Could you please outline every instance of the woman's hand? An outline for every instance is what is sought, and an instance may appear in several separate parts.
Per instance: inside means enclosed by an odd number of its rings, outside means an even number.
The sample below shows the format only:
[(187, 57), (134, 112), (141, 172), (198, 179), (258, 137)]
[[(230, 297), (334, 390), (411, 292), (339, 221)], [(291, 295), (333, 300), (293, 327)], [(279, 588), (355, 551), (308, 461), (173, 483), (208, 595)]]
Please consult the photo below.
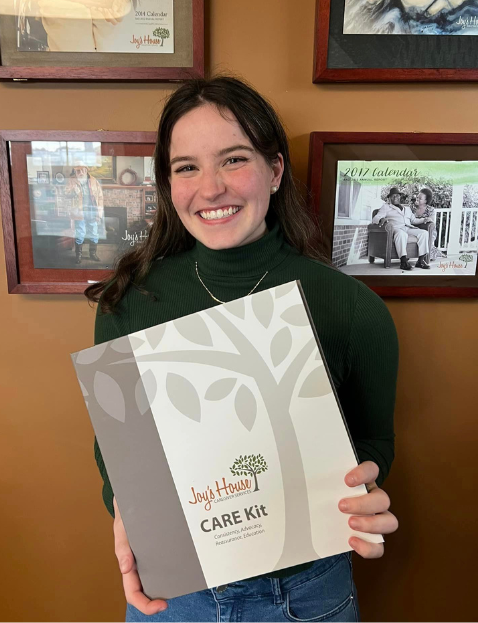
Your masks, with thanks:
[(115, 514), (114, 525), (115, 552), (118, 559), (120, 569), (123, 576), (123, 584), (125, 596), (128, 603), (147, 615), (152, 615), (164, 610), (167, 608), (167, 602), (159, 599), (151, 600), (144, 595), (133, 554), (131, 550), (121, 516), (115, 498), (113, 500)]
[[(352, 515), (349, 520), (349, 525), (352, 529), (371, 534), (389, 534), (397, 530), (398, 522), (395, 516), (389, 512), (390, 500), (387, 494), (375, 484), (375, 480), (380, 472), (377, 465), (370, 461), (366, 461), (355, 468), (345, 476), (345, 482), (350, 488), (366, 484), (370, 493), (356, 497), (342, 499), (339, 503), (339, 508), (342, 512)], [(384, 552), (384, 543), (369, 543), (358, 537), (350, 537), (349, 544), (362, 558), (380, 558)]]

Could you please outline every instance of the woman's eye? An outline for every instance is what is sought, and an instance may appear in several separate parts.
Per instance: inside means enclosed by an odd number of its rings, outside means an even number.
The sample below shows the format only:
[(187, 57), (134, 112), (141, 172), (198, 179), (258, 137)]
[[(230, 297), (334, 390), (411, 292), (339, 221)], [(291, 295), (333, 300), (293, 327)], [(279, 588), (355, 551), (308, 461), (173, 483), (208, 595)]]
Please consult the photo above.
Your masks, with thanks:
[(186, 165), (176, 170), (175, 173), (188, 172), (195, 170), (194, 169), (194, 165)]
[(247, 159), (243, 157), (230, 157), (226, 162), (226, 164), (235, 164), (241, 162), (245, 162)]

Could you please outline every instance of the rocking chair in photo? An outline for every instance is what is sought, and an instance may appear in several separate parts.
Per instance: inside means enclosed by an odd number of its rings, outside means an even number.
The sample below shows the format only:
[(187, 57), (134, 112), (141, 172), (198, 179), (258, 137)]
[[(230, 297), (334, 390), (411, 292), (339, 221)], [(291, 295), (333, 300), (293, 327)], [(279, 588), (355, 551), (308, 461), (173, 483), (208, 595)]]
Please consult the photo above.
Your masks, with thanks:
[[(391, 268), (391, 259), (400, 259), (397, 253), (393, 240), (393, 228), (390, 222), (380, 226), (377, 224), (368, 224), (368, 255), (370, 263), (374, 263), (376, 257), (384, 259), (384, 268)], [(407, 243), (407, 257), (410, 259), (419, 257), (417, 236), (409, 235)], [(428, 231), (429, 237), (429, 250), (434, 243), (433, 234), (435, 226), (433, 222), (419, 225), (415, 227)], [(429, 263), (429, 252), (425, 257), (426, 262)], [(372, 216), (374, 218), (378, 210), (374, 210)]]

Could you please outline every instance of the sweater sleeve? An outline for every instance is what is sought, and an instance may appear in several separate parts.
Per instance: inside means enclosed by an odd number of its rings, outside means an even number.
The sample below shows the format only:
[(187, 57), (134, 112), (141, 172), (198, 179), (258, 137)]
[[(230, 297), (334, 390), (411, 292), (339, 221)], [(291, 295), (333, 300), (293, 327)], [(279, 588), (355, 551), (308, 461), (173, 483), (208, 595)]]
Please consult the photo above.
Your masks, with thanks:
[[(117, 307), (117, 311), (113, 314), (102, 314), (98, 305), (95, 323), (95, 330), (94, 341), (95, 345), (121, 337), (129, 333), (128, 319), (126, 302), (125, 297)], [(95, 459), (103, 481), (102, 496), (106, 507), (109, 513), (114, 517), (113, 497), (114, 497), (113, 491), (96, 437), (94, 443), (94, 451)]]
[(347, 376), (338, 393), (358, 455), (360, 463), (370, 459), (380, 467), (377, 483), (380, 486), (388, 474), (394, 457), (394, 436), (393, 421), (398, 365), (398, 340), (396, 330), (390, 314), (383, 301), (363, 284), (359, 282), (359, 287), (355, 311), (350, 334), (346, 363)]

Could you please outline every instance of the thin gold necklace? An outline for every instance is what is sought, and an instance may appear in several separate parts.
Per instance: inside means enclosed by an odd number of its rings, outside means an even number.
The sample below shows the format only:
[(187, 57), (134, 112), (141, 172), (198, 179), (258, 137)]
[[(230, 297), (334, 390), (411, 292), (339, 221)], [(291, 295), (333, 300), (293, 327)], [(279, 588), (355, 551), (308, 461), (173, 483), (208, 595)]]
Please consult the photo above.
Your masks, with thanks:
[[(211, 297), (214, 300), (219, 303), (223, 304), (226, 302), (215, 297), (207, 287), (201, 278), (198, 271), (198, 263), (196, 260), (195, 265), (196, 273), (199, 280), (202, 285)], [(257, 283), (252, 289), (246, 296), (248, 296), (252, 294), (263, 280), (265, 278), (269, 271), (266, 271), (259, 281)]]

